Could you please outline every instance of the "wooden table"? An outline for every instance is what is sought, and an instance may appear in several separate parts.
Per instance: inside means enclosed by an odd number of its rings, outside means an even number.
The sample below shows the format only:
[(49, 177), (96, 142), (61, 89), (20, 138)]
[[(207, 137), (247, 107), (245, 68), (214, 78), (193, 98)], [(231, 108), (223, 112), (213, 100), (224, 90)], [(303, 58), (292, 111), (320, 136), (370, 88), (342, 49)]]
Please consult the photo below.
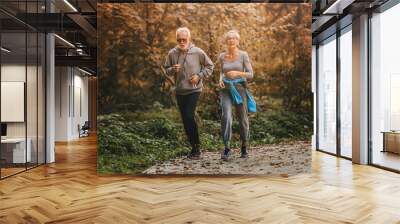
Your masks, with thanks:
[[(20, 163), (31, 162), (31, 145), (32, 143), (30, 138), (24, 139), (26, 138), (8, 138), (4, 139), (1, 139), (2, 150), (1, 155), (1, 159), (5, 160), (5, 163), (13, 163), (18, 164)], [(25, 148), (26, 140), (28, 144), (25, 151)]]
[(383, 148), (382, 152), (390, 152), (398, 154), (400, 154), (400, 131), (384, 131), (380, 133), (383, 133)]

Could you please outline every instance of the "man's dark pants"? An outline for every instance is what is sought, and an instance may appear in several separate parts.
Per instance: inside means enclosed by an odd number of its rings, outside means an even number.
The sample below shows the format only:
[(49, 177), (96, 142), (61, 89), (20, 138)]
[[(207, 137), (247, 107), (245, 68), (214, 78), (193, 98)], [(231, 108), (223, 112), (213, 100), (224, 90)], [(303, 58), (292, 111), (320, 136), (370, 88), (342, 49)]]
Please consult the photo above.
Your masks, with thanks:
[(176, 95), (178, 105), (186, 134), (190, 143), (192, 147), (195, 147), (195, 145), (199, 145), (200, 143), (197, 124), (195, 120), (195, 111), (200, 94), (200, 92), (190, 93), (192, 94), (182, 95)]

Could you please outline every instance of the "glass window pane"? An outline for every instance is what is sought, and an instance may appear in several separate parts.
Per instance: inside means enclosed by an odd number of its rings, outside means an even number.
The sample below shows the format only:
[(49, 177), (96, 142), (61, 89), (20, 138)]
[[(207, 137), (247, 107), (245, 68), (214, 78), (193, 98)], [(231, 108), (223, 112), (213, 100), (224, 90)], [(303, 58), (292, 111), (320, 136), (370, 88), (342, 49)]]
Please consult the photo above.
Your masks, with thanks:
[[(2, 90), (1, 105), (2, 141), (0, 147), (0, 177), (3, 178), (45, 162), (45, 67), (45, 35), (39, 32), (32, 27), (37, 23), (35, 14), (45, 12), (45, 0), (39, 1), (0, 1), (0, 7), (11, 14), (20, 19), (20, 21), (0, 11), (0, 18), (7, 20), (7, 23), (0, 23), (1, 55), (0, 63), (1, 67), (1, 84)], [(22, 20), (28, 19), (32, 26), (26, 26), (21, 20)]]
[(400, 51), (400, 33), (397, 28), (400, 20), (400, 3), (392, 8), (380, 14), (375, 14), (371, 20), (372, 30), (372, 73), (371, 82), (372, 88), (371, 99), (372, 109), (371, 113), (372, 125), (372, 162), (376, 164), (394, 169), (400, 170), (400, 113), (399, 109), (400, 83), (400, 64), (398, 59), (398, 55)]
[(27, 54), (27, 83), (26, 81), (27, 88), (26, 100), (27, 106), (27, 141), (29, 145), (31, 153), (30, 154), (30, 159), (28, 163), (28, 168), (33, 167), (37, 165), (37, 156), (38, 158), (37, 149), (38, 151), (37, 142), (38, 123), (37, 115), (38, 117), (37, 104), (38, 104), (37, 99), (38, 98), (37, 93), (38, 87), (37, 89), (38, 69), (37, 65), (38, 61), (38, 48), (37, 50), (38, 42), (38, 37), (36, 32), (28, 32), (27, 35), (28, 40), (27, 43)]
[(352, 34), (351, 30), (341, 35), (340, 40), (340, 98), (340, 110), (341, 132), (341, 155), (347, 157), (352, 158)]
[(45, 48), (45, 36), (43, 33), (39, 33), (38, 38), (39, 38), (38, 45), (38, 76), (37, 80), (38, 84), (38, 164), (42, 164), (45, 163), (45, 61), (46, 57)]
[(16, 173), (25, 170), (26, 160), (30, 161), (30, 151), (29, 144), (26, 144), (26, 131), (25, 108), (26, 74), (26, 32), (21, 32), (19, 33), (1, 33), (1, 44), (7, 51), (2, 50), (1, 65), (1, 120), (2, 126), (1, 154), (2, 178)]
[(332, 40), (320, 45), (318, 49), (318, 149), (325, 151), (332, 153), (336, 153), (336, 45), (335, 36), (331, 38)]

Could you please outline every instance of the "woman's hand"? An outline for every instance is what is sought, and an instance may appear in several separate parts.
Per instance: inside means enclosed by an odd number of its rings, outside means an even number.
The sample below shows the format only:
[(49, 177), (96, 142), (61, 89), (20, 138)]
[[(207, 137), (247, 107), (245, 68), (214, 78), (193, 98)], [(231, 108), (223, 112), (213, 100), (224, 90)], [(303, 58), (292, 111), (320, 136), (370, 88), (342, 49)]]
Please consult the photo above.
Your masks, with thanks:
[(225, 85), (222, 79), (221, 81), (220, 79), (219, 84), (220, 89), (221, 88), (225, 88)]
[(241, 77), (241, 72), (237, 71), (230, 71), (226, 73), (226, 76), (231, 79), (236, 79)]

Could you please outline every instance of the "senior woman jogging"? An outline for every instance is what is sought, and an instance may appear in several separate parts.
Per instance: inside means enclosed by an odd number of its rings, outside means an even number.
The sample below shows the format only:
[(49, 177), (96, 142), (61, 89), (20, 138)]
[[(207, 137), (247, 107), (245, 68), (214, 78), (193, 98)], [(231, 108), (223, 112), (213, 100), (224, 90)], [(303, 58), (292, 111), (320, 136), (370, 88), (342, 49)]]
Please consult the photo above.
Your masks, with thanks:
[(255, 103), (246, 85), (248, 80), (253, 78), (253, 71), (248, 54), (238, 48), (240, 37), (239, 33), (235, 30), (231, 30), (224, 35), (226, 47), (226, 51), (220, 54), (219, 59), (221, 67), (221, 72), (219, 82), (219, 86), (222, 88), (220, 93), (221, 101), (222, 113), (221, 130), (225, 148), (220, 159), (227, 161), (231, 155), (230, 143), (232, 132), (232, 107), (235, 107), (239, 122), (241, 145), (241, 158), (248, 158), (248, 152), (247, 152), (249, 137), (249, 125), (248, 112), (255, 112)]

